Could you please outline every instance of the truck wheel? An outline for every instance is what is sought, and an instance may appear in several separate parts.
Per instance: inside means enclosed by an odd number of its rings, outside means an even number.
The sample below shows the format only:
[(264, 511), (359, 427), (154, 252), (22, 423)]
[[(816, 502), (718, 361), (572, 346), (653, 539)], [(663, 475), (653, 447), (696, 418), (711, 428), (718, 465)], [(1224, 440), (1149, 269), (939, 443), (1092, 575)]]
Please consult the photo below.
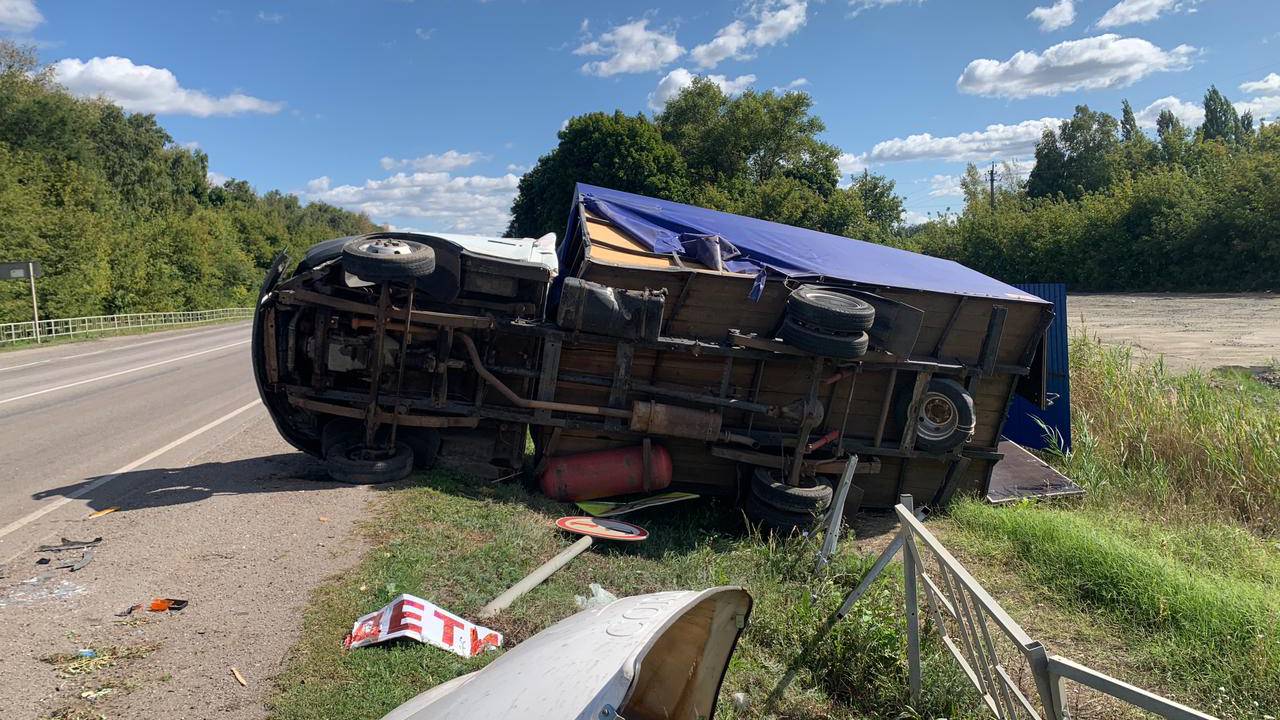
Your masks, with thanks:
[(346, 244), (342, 250), (343, 267), (350, 273), (367, 282), (406, 281), (430, 275), (435, 271), (435, 254), (433, 249), (415, 241), (373, 236), (357, 238)]
[(326, 471), (334, 481), (353, 484), (379, 484), (397, 481), (406, 477), (412, 472), (414, 464), (413, 450), (404, 442), (397, 442), (393, 452), (390, 456), (379, 459), (366, 459), (362, 457), (363, 441), (354, 437), (346, 437), (333, 442), (325, 455)]
[[(926, 452), (943, 453), (968, 442), (973, 436), (976, 417), (972, 398), (962, 385), (952, 379), (934, 378), (929, 383), (922, 397), (917, 418), (915, 447)], [(911, 399), (911, 386), (906, 386), (899, 394), (895, 402), (895, 414), (901, 427), (905, 427)]]
[(797, 531), (805, 531), (813, 527), (817, 522), (817, 516), (812, 513), (794, 512), (780, 509), (765, 503), (753, 494), (749, 494), (744, 505), (744, 511), (751, 522), (780, 533), (790, 535)]
[(779, 335), (784, 341), (800, 350), (819, 356), (846, 359), (860, 357), (866, 353), (869, 341), (866, 332), (860, 331), (850, 334), (836, 334), (812, 328), (805, 325), (788, 315), (783, 320)]
[(787, 313), (813, 327), (830, 332), (851, 333), (868, 330), (874, 325), (875, 308), (862, 299), (835, 289), (813, 285), (802, 285), (789, 296), (787, 303)]
[(779, 471), (757, 466), (752, 474), (751, 492), (760, 501), (781, 510), (806, 514), (825, 511), (830, 504), (833, 494), (832, 487), (824, 482), (811, 480), (808, 485), (790, 486), (781, 480)]

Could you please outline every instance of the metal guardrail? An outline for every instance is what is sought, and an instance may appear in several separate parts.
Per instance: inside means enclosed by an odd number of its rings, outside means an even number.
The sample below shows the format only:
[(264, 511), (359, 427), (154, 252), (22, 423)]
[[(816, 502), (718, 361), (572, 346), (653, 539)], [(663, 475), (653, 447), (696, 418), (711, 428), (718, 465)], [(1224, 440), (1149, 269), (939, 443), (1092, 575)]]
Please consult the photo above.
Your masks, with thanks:
[(899, 538), (903, 549), (905, 602), (908, 625), (908, 672), (912, 701), (918, 706), (921, 694), (920, 639), (921, 594), (942, 640), (992, 714), (1000, 720), (1027, 718), (1034, 720), (1069, 720), (1068, 680), (1158, 716), (1183, 720), (1215, 720), (1212, 716), (1117, 679), (1063, 657), (1049, 654), (1043, 645), (1029, 636), (925, 527), (914, 515), (911, 497), (905, 495), (895, 509), (900, 523)]
[(0, 344), (27, 341), (37, 341), (53, 337), (60, 337), (91, 333), (106, 333), (153, 327), (187, 325), (236, 319), (246, 319), (252, 316), (253, 308), (222, 308), (210, 310), (141, 313), (45, 320), (0, 324)]

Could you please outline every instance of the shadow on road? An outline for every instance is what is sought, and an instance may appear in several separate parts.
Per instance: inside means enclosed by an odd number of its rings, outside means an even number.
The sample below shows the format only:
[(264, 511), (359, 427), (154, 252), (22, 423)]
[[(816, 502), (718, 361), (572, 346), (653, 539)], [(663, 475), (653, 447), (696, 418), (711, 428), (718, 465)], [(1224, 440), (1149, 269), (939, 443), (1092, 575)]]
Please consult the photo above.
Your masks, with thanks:
[[(346, 487), (329, 479), (319, 462), (303, 453), (295, 452), (224, 462), (211, 462), (179, 468), (157, 468), (124, 473), (111, 481), (80, 496), (94, 511), (116, 506), (120, 512), (198, 502), (214, 495), (283, 492), (302, 490), (318, 491)], [(91, 484), (98, 477), (91, 477), (79, 482), (39, 492), (31, 496), (37, 500), (71, 494)]]

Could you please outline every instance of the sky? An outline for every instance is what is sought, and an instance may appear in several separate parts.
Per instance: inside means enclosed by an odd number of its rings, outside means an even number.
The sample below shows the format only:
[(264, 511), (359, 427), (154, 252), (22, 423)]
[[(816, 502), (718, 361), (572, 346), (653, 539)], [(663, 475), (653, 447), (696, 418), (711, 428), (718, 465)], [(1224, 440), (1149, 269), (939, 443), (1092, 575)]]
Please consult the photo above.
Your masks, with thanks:
[(696, 75), (708, 76), (728, 92), (798, 89), (810, 94), (827, 129), (821, 138), (840, 148), (844, 182), (865, 168), (893, 179), (906, 202), (905, 223), (962, 207), (958, 181), (966, 163), (1015, 162), (1025, 174), (1042, 129), (1070, 116), (1079, 103), (1117, 115), (1127, 98), (1146, 127), (1167, 107), (1191, 125), (1200, 123), (1200, 100), (1211, 83), (1258, 119), (1280, 117), (1280, 0), (733, 0), (677, 3), (526, 0), (302, 0), (291, 2), (0, 0), (0, 37), (34, 44), (61, 84), (80, 96), (106, 96), (131, 111), (155, 113), (177, 142), (209, 153), (211, 181), (244, 178), (260, 191), (275, 189), (365, 212), (378, 223), (429, 231), (502, 234), (519, 176), (555, 145), (557, 131), (573, 115), (599, 110), (652, 113)]

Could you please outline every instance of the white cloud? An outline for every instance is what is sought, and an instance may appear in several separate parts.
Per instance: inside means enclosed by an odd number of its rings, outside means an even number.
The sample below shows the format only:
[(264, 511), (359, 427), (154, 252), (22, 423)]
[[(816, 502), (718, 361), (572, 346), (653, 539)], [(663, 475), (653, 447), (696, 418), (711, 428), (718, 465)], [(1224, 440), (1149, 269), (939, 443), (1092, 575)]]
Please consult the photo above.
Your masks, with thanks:
[(194, 140), (180, 143), (177, 143), (177, 146), (189, 151), (194, 151), (202, 149), (199, 142)]
[[(668, 101), (682, 90), (691, 85), (697, 75), (682, 67), (671, 71), (664, 76), (653, 93), (649, 94), (648, 105), (652, 110), (659, 111), (663, 109)], [(727, 95), (731, 96), (740, 94), (752, 85), (756, 80), (755, 74), (749, 74), (730, 79), (725, 76), (712, 74), (702, 76), (714, 83)]]
[(221, 173), (211, 170), (207, 171), (206, 181), (212, 186), (220, 186), (232, 178)]
[(276, 12), (268, 13), (264, 11), (259, 11), (257, 15), (257, 21), (269, 24), (279, 24), (284, 21), (286, 15)]
[(415, 34), (419, 39), (426, 40), (430, 40), (435, 32), (435, 28), (422, 28), (420, 27), (415, 29)]
[(328, 176), (322, 176), (314, 179), (307, 182), (306, 187), (308, 193), (321, 193), (329, 190), (331, 186), (331, 178)]
[(961, 133), (957, 135), (936, 137), (925, 133), (878, 142), (865, 157), (872, 162), (894, 162), (916, 160), (941, 160), (953, 162), (970, 162), (1027, 155), (1034, 152), (1034, 148), (1046, 128), (1056, 129), (1062, 120), (1047, 117), (1036, 120), (1027, 120), (1013, 125), (993, 124), (980, 131)]
[(936, 174), (928, 179), (930, 187), (929, 194), (930, 197), (959, 197), (963, 196), (963, 191), (961, 185), (961, 177), (957, 175)]
[(1238, 88), (1243, 92), (1251, 94), (1257, 94), (1280, 91), (1280, 74), (1272, 72), (1261, 80), (1242, 83)]
[(902, 225), (911, 226), (923, 224), (930, 220), (929, 215), (913, 210), (904, 210), (901, 219)]
[(685, 49), (678, 44), (673, 34), (647, 29), (648, 19), (640, 19), (613, 28), (601, 35), (599, 39), (586, 41), (574, 50), (574, 54), (594, 56), (609, 56), (605, 59), (587, 62), (581, 68), (583, 73), (605, 77), (625, 73), (637, 73), (658, 70), (682, 56)]
[(1184, 101), (1174, 96), (1167, 96), (1154, 101), (1140, 111), (1135, 112), (1135, 118), (1141, 128), (1155, 128), (1159, 116), (1163, 110), (1170, 110), (1185, 126), (1192, 127), (1200, 125), (1203, 121), (1204, 114), (1202, 104)]
[(839, 173), (843, 177), (862, 172), (867, 167), (866, 158), (866, 153), (862, 154), (842, 153), (837, 159)]
[(1148, 22), (1157, 18), (1164, 12), (1175, 9), (1178, 4), (1175, 0), (1122, 0), (1106, 11), (1096, 24), (1100, 28), (1111, 28), (1136, 23)]
[(1247, 101), (1235, 102), (1234, 106), (1239, 113), (1251, 112), (1256, 120), (1268, 120), (1275, 122), (1280, 115), (1280, 95), (1254, 97)]
[(490, 156), (477, 152), (470, 152), (464, 153), (451, 149), (441, 154), (428, 154), (415, 158), (400, 159), (389, 157), (382, 157), (379, 162), (382, 169), (390, 171), (399, 168), (407, 168), (417, 171), (426, 172), (449, 171), (469, 166), (479, 161), (487, 160)]
[(696, 65), (702, 69), (711, 69), (725, 59), (749, 59), (753, 48), (772, 46), (786, 39), (801, 29), (807, 21), (807, 0), (767, 0), (763, 4), (753, 7), (751, 13), (754, 25), (750, 26), (742, 20), (734, 21), (720, 30), (710, 42), (696, 46), (690, 53)]
[(979, 59), (970, 62), (956, 82), (963, 93), (1011, 98), (1051, 95), (1078, 90), (1125, 87), (1152, 73), (1183, 70), (1189, 67), (1197, 49), (1188, 45), (1181, 45), (1167, 51), (1141, 38), (1124, 38), (1113, 33), (1063, 42), (1050, 47), (1040, 54), (1032, 51), (1018, 51), (1006, 61)]
[(862, 12), (866, 10), (905, 3), (914, 2), (921, 5), (925, 0), (849, 0), (849, 5), (851, 9), (849, 15), (855, 17)]
[(1027, 17), (1038, 22), (1042, 32), (1049, 32), (1065, 28), (1074, 22), (1076, 15), (1073, 0), (1059, 0), (1050, 6), (1040, 6), (1033, 9)]
[(408, 219), (435, 231), (501, 235), (509, 221), (509, 210), (518, 185), (518, 177), (510, 173), (499, 176), (456, 176), (448, 172), (397, 173), (382, 179), (370, 179), (359, 185), (343, 185), (312, 189), (311, 185), (324, 178), (313, 180), (301, 195), (306, 200), (324, 202), (367, 214), (377, 222)]
[(794, 79), (785, 86), (788, 89), (793, 89), (809, 85), (810, 82), (807, 78), (802, 77)]
[(44, 18), (37, 8), (34, 0), (0, 0), (0, 29), (15, 32), (30, 32), (44, 22)]
[(136, 112), (204, 117), (248, 113), (278, 113), (284, 106), (283, 102), (269, 101), (236, 92), (222, 97), (211, 96), (201, 91), (181, 87), (175, 75), (167, 69), (135, 64), (128, 57), (93, 57), (87, 61), (71, 58), (61, 60), (53, 65), (54, 79), (74, 94), (81, 96), (104, 96), (129, 111)]

